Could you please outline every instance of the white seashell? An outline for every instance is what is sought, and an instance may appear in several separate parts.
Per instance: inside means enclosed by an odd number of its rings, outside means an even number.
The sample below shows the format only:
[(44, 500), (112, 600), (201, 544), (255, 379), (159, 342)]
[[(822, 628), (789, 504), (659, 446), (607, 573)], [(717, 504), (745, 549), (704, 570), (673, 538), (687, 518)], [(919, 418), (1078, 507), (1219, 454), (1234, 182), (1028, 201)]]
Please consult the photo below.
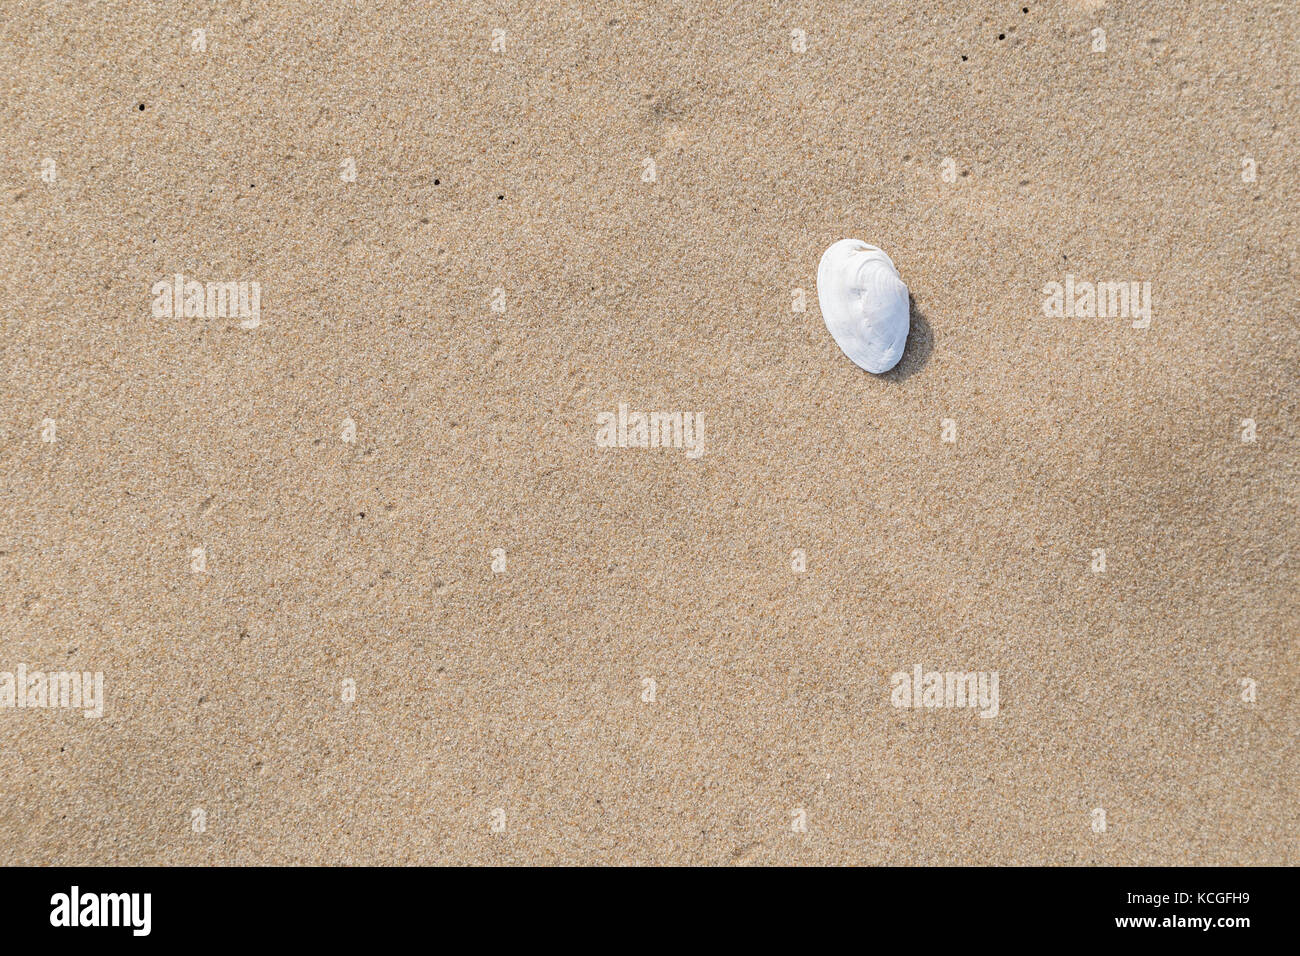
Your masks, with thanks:
[(886, 372), (897, 364), (903, 353), (909, 330), (909, 293), (891, 259), (880, 249), (856, 239), (845, 239), (832, 244), (821, 257), (817, 275), (819, 304), (826, 326), (841, 349), (859, 367), (876, 374)]

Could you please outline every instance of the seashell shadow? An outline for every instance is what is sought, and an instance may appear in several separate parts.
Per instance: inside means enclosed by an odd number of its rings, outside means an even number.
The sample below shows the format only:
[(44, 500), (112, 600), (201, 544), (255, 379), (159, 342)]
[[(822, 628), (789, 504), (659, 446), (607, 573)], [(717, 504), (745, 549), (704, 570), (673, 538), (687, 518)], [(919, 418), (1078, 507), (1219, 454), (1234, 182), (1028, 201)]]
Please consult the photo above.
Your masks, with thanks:
[(889, 371), (876, 376), (880, 380), (895, 382), (904, 381), (921, 370), (929, 361), (933, 348), (934, 336), (932, 328), (926, 316), (917, 304), (914, 296), (909, 293), (910, 327), (903, 355), (897, 365)]

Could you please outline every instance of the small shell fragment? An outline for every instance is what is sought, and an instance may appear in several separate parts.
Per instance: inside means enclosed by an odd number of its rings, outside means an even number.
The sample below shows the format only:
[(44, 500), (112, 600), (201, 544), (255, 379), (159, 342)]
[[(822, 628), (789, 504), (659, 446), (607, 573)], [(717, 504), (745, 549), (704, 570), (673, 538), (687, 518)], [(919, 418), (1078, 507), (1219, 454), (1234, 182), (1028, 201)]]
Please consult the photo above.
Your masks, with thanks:
[(841, 349), (859, 367), (877, 375), (894, 367), (902, 357), (910, 325), (909, 293), (891, 259), (881, 249), (856, 239), (845, 239), (830, 245), (820, 260), (817, 277), (819, 303), (826, 326)]

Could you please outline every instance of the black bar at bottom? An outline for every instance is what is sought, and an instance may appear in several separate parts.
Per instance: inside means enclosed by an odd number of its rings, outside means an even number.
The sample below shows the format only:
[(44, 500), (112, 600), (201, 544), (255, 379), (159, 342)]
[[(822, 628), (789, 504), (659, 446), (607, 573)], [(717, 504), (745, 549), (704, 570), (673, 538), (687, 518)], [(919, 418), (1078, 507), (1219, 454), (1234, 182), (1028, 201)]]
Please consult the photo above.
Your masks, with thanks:
[(358, 868), (13, 868), (0, 870), (0, 921), (7, 946), (29, 939), (91, 943), (201, 942), (207, 946), (246, 942), (363, 946), (433, 927), (441, 935), (453, 927), (478, 933), (485, 944), (515, 933), (539, 942), (583, 938), (618, 946), (640, 939), (700, 943), (714, 936), (770, 938), (770, 934), (839, 931), (868, 944), (901, 933), (924, 951), (956, 945), (963, 950), (977, 943), (1130, 940), (1143, 944), (1239, 944), (1279, 937), (1293, 921), (1280, 913), (1293, 873), (1285, 868), (981, 868), (835, 869), (812, 872), (739, 870), (563, 870), (538, 874), (525, 870)]

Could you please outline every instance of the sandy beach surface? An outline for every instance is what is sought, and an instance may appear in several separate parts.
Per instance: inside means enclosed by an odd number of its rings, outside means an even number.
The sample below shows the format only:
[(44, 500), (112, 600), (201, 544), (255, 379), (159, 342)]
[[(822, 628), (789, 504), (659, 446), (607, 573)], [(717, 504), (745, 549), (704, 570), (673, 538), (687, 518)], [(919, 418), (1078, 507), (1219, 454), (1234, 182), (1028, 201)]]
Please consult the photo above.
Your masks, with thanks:
[[(1297, 315), (1297, 6), (1286, 2), (819, 3), (537, 4), (413, 2), (68, 4), (9, 0), (0, 27), (0, 706), (0, 863), (15, 864), (976, 864), (1287, 864), (1297, 857)], [(819, 256), (843, 237), (884, 247), (912, 292), (912, 333), (901, 365), (876, 377), (851, 364), (824, 328), (815, 287)], [(597, 433), (620, 409), (695, 422), (663, 447), (638, 448), (635, 417), (608, 448)], [(32, 672), (103, 676), (92, 706), (39, 706)], [(899, 687), (952, 672), (996, 693), (967, 706)], [(199, 282), (194, 314), (163, 306)], [(1090, 316), (1083, 289), (1100, 282), (1108, 307)]]

